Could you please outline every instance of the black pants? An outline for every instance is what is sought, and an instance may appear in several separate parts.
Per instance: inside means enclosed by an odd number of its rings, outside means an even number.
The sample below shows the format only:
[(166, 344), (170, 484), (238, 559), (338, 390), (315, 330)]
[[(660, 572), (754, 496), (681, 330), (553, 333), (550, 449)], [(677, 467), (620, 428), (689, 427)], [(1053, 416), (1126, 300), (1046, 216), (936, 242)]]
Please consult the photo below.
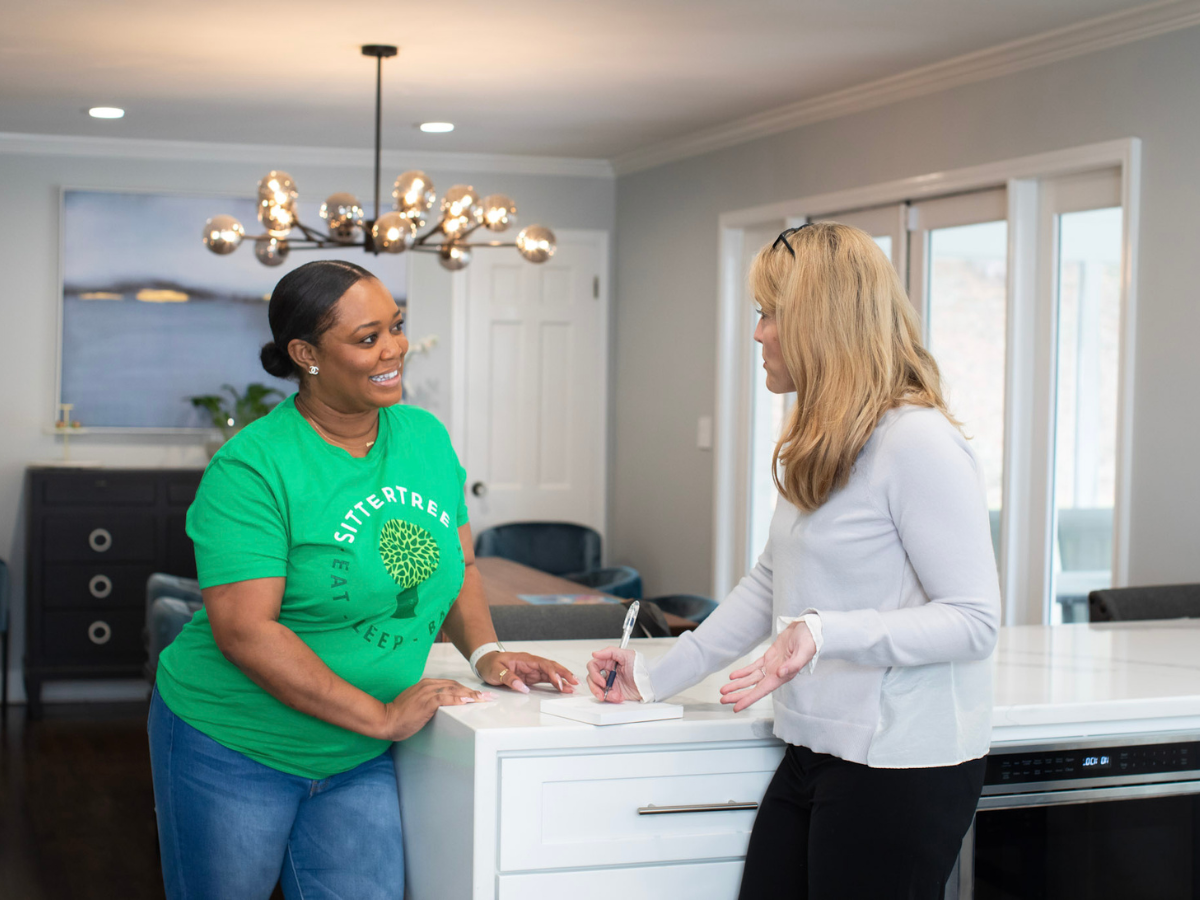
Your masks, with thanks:
[(764, 795), (751, 836), (738, 900), (940, 900), (983, 787), (984, 758), (949, 767), (897, 769), (873, 768), (791, 745)]

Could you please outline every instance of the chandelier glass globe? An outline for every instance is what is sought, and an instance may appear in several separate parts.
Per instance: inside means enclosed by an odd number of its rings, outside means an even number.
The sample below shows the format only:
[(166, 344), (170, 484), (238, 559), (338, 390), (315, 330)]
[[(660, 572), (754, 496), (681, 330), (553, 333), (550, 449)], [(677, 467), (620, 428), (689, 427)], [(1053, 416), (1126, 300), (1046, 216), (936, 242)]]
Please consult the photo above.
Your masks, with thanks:
[(286, 236), (297, 221), (296, 204), (299, 195), (294, 180), (286, 172), (271, 170), (258, 184), (258, 219), (268, 232), (278, 237)]
[(210, 218), (206, 221), (203, 231), (203, 243), (206, 248), (219, 255), (225, 255), (231, 253), (238, 248), (245, 235), (243, 226), (234, 216), (222, 214)]
[(417, 224), (399, 212), (390, 212), (381, 216), (372, 226), (372, 238), (375, 248), (383, 252), (397, 254), (411, 248), (416, 240)]
[(352, 244), (358, 239), (364, 216), (363, 209), (354, 195), (347, 193), (335, 193), (328, 197), (322, 205), (319, 212), (321, 218), (327, 220), (330, 236), (339, 243)]
[(515, 203), (510, 197), (502, 194), (493, 194), (484, 198), (481, 205), (482, 211), (482, 222), (485, 227), (494, 232), (501, 232), (505, 230), (515, 221), (517, 210)]
[(546, 261), (554, 255), (556, 248), (556, 239), (554, 233), (548, 228), (538, 225), (531, 225), (521, 230), (517, 236), (516, 245), (519, 253), (527, 260), (534, 263), (541, 263)]
[(439, 247), (439, 262), (446, 270), (455, 271), (463, 269), (470, 263), (472, 256), (470, 247), (452, 242), (448, 242)]
[(285, 260), (289, 251), (288, 240), (279, 238), (272, 235), (256, 238), (254, 253), (259, 262), (266, 266), (273, 267), (281, 265)]
[(416, 222), (418, 227), (424, 226), (425, 215), (436, 201), (436, 195), (432, 181), (425, 172), (418, 170), (411, 170), (403, 173), (396, 179), (393, 189), (393, 197), (397, 211)]

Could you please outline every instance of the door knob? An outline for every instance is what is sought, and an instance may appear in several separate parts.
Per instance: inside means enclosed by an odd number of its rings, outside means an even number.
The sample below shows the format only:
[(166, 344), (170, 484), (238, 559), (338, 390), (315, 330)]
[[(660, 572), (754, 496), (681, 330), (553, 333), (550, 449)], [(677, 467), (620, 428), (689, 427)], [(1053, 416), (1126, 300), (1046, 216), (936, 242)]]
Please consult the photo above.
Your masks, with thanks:
[(484, 497), (487, 493), (487, 486), (483, 482), (477, 481), (471, 487), (471, 493), (477, 497)]

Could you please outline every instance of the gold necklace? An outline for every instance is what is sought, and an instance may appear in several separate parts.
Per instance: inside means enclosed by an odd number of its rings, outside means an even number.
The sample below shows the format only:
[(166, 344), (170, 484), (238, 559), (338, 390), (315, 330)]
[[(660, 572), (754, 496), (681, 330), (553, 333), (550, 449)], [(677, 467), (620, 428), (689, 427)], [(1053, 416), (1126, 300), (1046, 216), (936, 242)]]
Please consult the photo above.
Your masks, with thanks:
[[(326, 442), (347, 448), (346, 442), (333, 438), (327, 434), (311, 414), (310, 412), (306, 412), (304, 408), (300, 408), (303, 402), (299, 396), (297, 396), (296, 405), (298, 410), (302, 416), (318, 433)], [(365, 442), (365, 449), (369, 451), (376, 441)], [(378, 419), (376, 425), (376, 431), (378, 427)]]

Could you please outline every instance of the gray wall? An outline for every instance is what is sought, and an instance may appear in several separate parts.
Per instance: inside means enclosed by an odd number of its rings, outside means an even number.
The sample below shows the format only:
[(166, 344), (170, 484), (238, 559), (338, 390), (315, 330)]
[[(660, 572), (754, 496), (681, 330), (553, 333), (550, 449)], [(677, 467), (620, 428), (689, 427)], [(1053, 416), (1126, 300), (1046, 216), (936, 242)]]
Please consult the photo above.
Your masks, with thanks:
[(711, 591), (713, 456), (695, 448), (696, 418), (714, 411), (718, 214), (755, 205), (1130, 136), (1143, 139), (1142, 200), (1130, 576), (1133, 583), (1200, 581), (1200, 302), (1200, 177), (1197, 87), (1200, 83), (1200, 28), (1194, 28), (834, 120), (617, 179), (617, 280), (614, 469), (610, 507), (611, 557), (641, 569), (649, 593)]
[[(350, 190), (362, 198), (370, 196), (371, 172), (367, 168), (291, 165), (287, 159), (264, 159), (261, 164), (161, 161), (134, 159), (0, 154), (0, 273), (0, 380), (6, 387), (0, 399), (0, 557), (7, 558), (13, 573), (12, 697), (23, 698), (19, 675), (23, 650), (24, 519), (23, 472), (31, 461), (62, 456), (56, 437), (42, 432), (53, 422), (58, 302), (59, 192), (61, 187), (209, 192), (252, 196), (257, 181), (270, 167), (286, 168), (296, 179), (304, 198), (319, 199), (336, 190)], [(553, 227), (612, 230), (615, 216), (615, 187), (612, 179), (447, 171), (430, 167), (429, 172), (440, 191), (459, 181), (473, 184), (484, 193), (503, 192), (515, 197), (523, 223), (541, 222)], [(441, 402), (435, 412), (449, 420), (450, 353), (450, 277), (428, 256), (415, 257), (409, 333), (417, 337), (436, 332), (442, 341), (433, 354), (415, 365), (420, 378), (441, 381)], [(73, 441), (73, 456), (103, 461), (108, 466), (203, 466), (207, 459), (199, 438), (88, 436)], [(96, 691), (49, 686), (47, 696), (85, 696)], [(384, 171), (385, 179), (400, 173)], [(203, 223), (196, 223), (197, 241)]]

